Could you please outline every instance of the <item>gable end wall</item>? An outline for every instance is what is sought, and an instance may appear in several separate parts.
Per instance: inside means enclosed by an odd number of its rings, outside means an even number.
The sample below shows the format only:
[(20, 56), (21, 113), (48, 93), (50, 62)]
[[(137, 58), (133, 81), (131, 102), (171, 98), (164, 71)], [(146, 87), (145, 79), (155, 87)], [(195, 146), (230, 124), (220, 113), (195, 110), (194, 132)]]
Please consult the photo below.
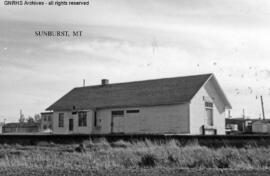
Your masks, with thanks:
[(213, 105), (214, 105), (213, 110), (213, 127), (217, 130), (217, 134), (225, 134), (225, 108), (217, 92), (212, 84), (210, 80), (197, 92), (197, 93), (193, 98), (190, 103), (190, 133), (195, 135), (200, 134), (202, 134), (202, 127), (205, 123), (205, 119), (206, 115), (205, 108), (203, 97), (212, 97), (214, 102)]

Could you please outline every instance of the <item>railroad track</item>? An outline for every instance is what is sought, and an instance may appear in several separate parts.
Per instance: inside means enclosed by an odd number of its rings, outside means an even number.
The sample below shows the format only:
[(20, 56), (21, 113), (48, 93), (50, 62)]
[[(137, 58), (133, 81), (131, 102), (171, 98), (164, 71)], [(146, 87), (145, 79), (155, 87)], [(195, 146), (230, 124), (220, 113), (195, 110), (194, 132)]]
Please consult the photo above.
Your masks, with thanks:
[(59, 144), (63, 144), (82, 143), (83, 141), (91, 139), (92, 140), (106, 139), (109, 142), (114, 142), (119, 140), (130, 141), (142, 141), (146, 140), (164, 142), (171, 140), (175, 140), (179, 141), (183, 145), (196, 142), (198, 144), (210, 147), (215, 147), (230, 146), (241, 147), (250, 145), (263, 146), (270, 146), (270, 135), (203, 135), (178, 135), (172, 134), (174, 135), (164, 134), (107, 134), (103, 135), (99, 134), (93, 134), (89, 135), (85, 134), (69, 134), (65, 135), (55, 134), (0, 134), (0, 144), (12, 144), (31, 145), (35, 145), (42, 141), (45, 141), (51, 143)]

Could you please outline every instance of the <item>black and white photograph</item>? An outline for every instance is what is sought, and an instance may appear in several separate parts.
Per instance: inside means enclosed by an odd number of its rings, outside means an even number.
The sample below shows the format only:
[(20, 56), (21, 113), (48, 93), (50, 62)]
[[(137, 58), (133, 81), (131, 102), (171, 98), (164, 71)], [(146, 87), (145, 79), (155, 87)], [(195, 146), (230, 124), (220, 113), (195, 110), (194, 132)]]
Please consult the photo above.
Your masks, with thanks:
[(270, 0), (92, 0), (0, 0), (0, 176), (96, 176), (145, 176), (211, 176), (215, 175), (224, 176), (266, 176), (270, 174)]

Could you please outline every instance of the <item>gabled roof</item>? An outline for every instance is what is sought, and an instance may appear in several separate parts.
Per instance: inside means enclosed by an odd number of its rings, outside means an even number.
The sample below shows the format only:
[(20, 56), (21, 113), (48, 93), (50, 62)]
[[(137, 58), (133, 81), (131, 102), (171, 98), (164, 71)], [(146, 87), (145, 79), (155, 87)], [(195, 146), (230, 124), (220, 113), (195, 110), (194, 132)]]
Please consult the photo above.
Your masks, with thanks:
[(151, 106), (158, 105), (175, 104), (189, 102), (192, 98), (197, 92), (212, 75), (213, 74), (201, 74), (203, 75), (198, 75), (179, 77), (150, 80), (132, 82), (101, 85), (83, 87), (75, 88), (73, 89), (49, 107), (46, 110), (62, 111), (67, 110), (73, 110), (74, 106), (78, 110), (88, 109), (105, 108), (131, 107), (142, 106)]

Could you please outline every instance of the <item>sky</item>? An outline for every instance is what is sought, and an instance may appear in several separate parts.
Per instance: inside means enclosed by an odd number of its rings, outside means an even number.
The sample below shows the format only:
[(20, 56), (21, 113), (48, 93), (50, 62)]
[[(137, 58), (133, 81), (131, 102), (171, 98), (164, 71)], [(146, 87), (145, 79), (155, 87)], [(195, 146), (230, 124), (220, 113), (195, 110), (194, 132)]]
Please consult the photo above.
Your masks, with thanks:
[[(109, 79), (111, 83), (152, 79), (209, 73), (214, 73), (225, 93), (232, 105), (231, 116), (240, 118), (245, 108), (245, 115), (255, 119), (262, 115), (259, 96), (263, 96), (264, 101), (266, 118), (270, 118), (270, 33), (270, 0), (172, 0), (168, 1), (162, 0), (90, 0), (90, 5), (81, 7), (75, 6), (6, 6), (1, 2), (0, 9), (0, 121), (6, 120), (7, 122), (18, 121), (20, 108), (26, 117), (42, 112), (49, 106), (73, 88), (82, 86), (84, 78), (87, 85), (98, 85), (103, 78)], [(66, 38), (54, 37), (36, 37), (33, 32), (39, 30), (83, 30), (83, 36)]]

